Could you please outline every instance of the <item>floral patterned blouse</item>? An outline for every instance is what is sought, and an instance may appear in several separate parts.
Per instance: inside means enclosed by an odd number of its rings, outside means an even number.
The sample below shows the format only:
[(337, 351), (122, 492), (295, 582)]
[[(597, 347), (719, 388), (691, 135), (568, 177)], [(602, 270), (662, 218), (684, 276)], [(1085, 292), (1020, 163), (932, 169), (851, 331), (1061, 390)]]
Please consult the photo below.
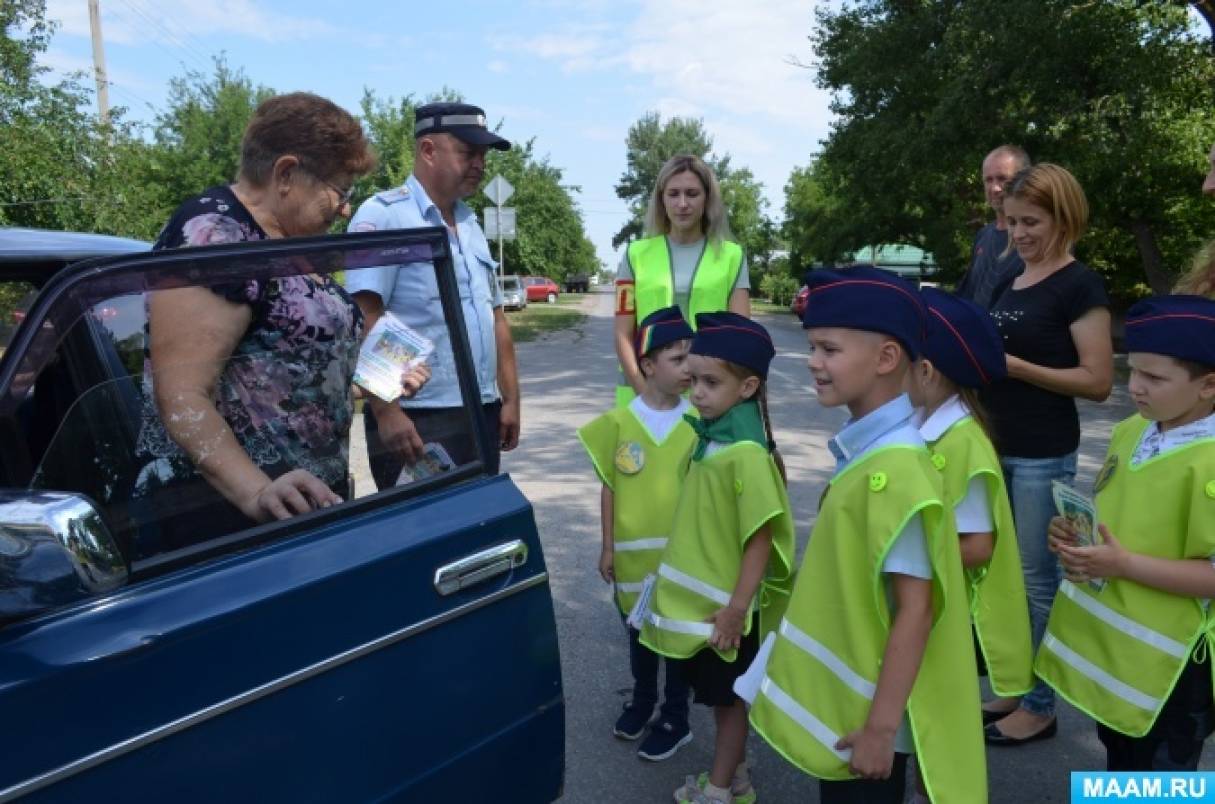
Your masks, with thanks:
[[(250, 306), (253, 320), (223, 370), (215, 393), (216, 407), (254, 463), (273, 478), (299, 467), (309, 471), (343, 496), (348, 495), (348, 434), (353, 416), (351, 383), (363, 329), (362, 315), (346, 291), (333, 279), (303, 275), (212, 286), (212, 290), (230, 301)], [(228, 186), (219, 186), (183, 203), (160, 234), (152, 250), (266, 239), (266, 235)], [(136, 484), (136, 495), (147, 493), (163, 485), (198, 477), (192, 461), (168, 435), (160, 419), (152, 392), (155, 374), (152, 357), (145, 347), (143, 378), (143, 413), (137, 450), (144, 462)]]

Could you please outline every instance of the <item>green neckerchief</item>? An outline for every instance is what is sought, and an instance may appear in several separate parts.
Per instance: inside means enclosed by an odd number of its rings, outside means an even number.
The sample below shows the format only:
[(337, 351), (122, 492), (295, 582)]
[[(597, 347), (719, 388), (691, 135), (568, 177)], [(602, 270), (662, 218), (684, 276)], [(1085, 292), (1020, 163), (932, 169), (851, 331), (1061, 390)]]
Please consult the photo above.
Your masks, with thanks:
[(702, 459), (710, 442), (728, 444), (740, 441), (752, 441), (766, 447), (768, 441), (758, 403), (754, 400), (747, 400), (737, 404), (717, 419), (704, 420), (685, 413), (684, 418), (692, 427), (699, 439), (692, 456), (693, 461)]

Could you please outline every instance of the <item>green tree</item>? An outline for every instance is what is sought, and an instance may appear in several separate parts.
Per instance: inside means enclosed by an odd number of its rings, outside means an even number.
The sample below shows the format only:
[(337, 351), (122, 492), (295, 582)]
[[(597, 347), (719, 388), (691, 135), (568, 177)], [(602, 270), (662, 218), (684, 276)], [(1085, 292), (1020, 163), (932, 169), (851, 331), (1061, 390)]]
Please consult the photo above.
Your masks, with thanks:
[(156, 116), (152, 133), (156, 147), (145, 178), (160, 187), (169, 211), (186, 198), (208, 187), (234, 182), (239, 168), (241, 142), (245, 128), (257, 106), (275, 93), (271, 88), (255, 84), (242, 70), (231, 68), (222, 55), (214, 58), (213, 72), (209, 74), (192, 70), (169, 81), (168, 108)]
[(712, 140), (699, 119), (674, 117), (664, 123), (657, 112), (649, 112), (631, 126), (626, 137), (626, 168), (615, 188), (617, 196), (628, 203), (631, 217), (612, 238), (613, 248), (641, 236), (645, 211), (662, 165), (674, 155), (689, 154), (703, 158), (714, 170), (720, 179), (728, 163), (728, 157), (720, 160), (711, 154)]
[(1039, 161), (1059, 162), (1073, 171), (1086, 188), (1092, 208), (1092, 232), (1082, 241), (1078, 252), (1128, 294), (1143, 283), (1162, 291), (1197, 243), (1204, 218), (1197, 192), (1206, 150), (1215, 135), (1215, 121), (1209, 116), (1215, 67), (1186, 10), (1178, 5), (1119, 0), (1078, 4), (1061, 0), (1019, 0), (924, 3), (867, 0), (819, 13), (813, 40), (820, 85), (833, 91), (833, 111), (839, 116), (819, 159), (828, 182), (835, 203), (848, 211), (848, 220), (835, 217), (832, 234), (821, 241), (852, 248), (874, 241), (911, 243), (931, 251), (943, 267), (958, 274), (965, 267), (971, 230), (986, 217), (977, 170), (985, 152), (1000, 142), (1019, 142)]
[[(507, 204), (517, 210), (517, 238), (502, 245), (506, 273), (547, 276), (558, 281), (572, 274), (590, 274), (598, 268), (594, 246), (586, 236), (582, 219), (571, 193), (580, 190), (563, 184), (564, 172), (545, 157), (536, 157), (534, 138), (523, 142), (516, 142), (509, 152), (492, 151), (487, 155), (486, 176), (502, 175), (516, 190)], [(492, 205), (482, 193), (467, 201), (482, 219), (485, 207)], [(491, 249), (497, 254), (497, 242), (491, 239)]]
[(713, 143), (701, 119), (675, 117), (663, 122), (657, 112), (649, 112), (631, 126), (626, 138), (626, 168), (615, 188), (617, 196), (628, 203), (631, 217), (612, 238), (614, 248), (642, 235), (645, 211), (662, 165), (674, 155), (690, 154), (701, 158), (712, 168), (719, 181), (733, 239), (742, 246), (752, 264), (766, 265), (775, 244), (775, 228), (766, 215), (768, 203), (763, 194), (763, 187), (747, 167), (733, 169), (729, 154), (718, 156), (712, 152)]

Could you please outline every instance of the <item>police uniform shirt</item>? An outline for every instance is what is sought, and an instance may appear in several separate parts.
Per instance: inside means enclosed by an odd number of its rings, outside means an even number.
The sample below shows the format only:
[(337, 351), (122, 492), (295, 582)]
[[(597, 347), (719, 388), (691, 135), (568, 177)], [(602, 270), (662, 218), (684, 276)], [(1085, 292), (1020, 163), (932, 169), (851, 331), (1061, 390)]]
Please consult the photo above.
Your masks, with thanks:
[[(362, 204), (348, 226), (348, 231), (357, 232), (436, 226), (447, 227), (452, 260), (475, 371), (483, 404), (499, 400), (494, 309), (502, 305), (502, 294), (495, 277), (497, 263), (491, 258), (489, 246), (472, 210), (460, 200), (454, 207), (455, 231), (446, 225), (439, 210), (412, 174), (401, 187), (379, 193)], [(436, 349), (430, 360), (432, 377), (413, 399), (401, 401), (403, 406), (421, 408), (463, 407), (448, 329), (441, 305), (434, 271), (430, 263), (415, 263), (347, 271), (344, 285), (351, 294), (367, 290), (380, 295), (386, 309), (407, 325), (433, 341)]]

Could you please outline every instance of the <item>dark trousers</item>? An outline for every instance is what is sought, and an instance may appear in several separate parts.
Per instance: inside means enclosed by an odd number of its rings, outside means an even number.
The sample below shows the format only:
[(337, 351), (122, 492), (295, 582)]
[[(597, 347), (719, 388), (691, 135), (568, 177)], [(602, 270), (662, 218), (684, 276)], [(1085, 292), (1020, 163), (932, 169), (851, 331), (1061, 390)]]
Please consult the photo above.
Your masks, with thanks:
[[(424, 443), (434, 442), (442, 445), (457, 467), (479, 459), (476, 439), (471, 427), (469, 418), (464, 408), (410, 408), (405, 410)], [(378, 490), (394, 487), (404, 465), (403, 458), (384, 444), (379, 437), (377, 423), (368, 405), (364, 409), (364, 422), (370, 468)], [(485, 456), (486, 472), (491, 475), (499, 473), (500, 457), (500, 445), (499, 430), (501, 401), (483, 404), (481, 411), (490, 440), (489, 454)]]
[(1196, 771), (1205, 740), (1215, 729), (1210, 661), (1198, 662), (1191, 657), (1153, 726), (1145, 736), (1134, 739), (1101, 724), (1097, 724), (1098, 737), (1107, 750), (1107, 771)]
[(820, 804), (902, 804), (906, 795), (905, 784), (906, 770), (909, 754), (895, 752), (891, 775), (887, 779), (881, 780), (858, 779), (843, 781), (820, 780)]
[(630, 669), (634, 682), (632, 702), (641, 709), (652, 709), (658, 701), (658, 675), (660, 662), (666, 666), (661, 715), (677, 724), (687, 725), (689, 712), (689, 687), (683, 673), (681, 661), (661, 656), (639, 642), (639, 631), (625, 625), (629, 642)]

